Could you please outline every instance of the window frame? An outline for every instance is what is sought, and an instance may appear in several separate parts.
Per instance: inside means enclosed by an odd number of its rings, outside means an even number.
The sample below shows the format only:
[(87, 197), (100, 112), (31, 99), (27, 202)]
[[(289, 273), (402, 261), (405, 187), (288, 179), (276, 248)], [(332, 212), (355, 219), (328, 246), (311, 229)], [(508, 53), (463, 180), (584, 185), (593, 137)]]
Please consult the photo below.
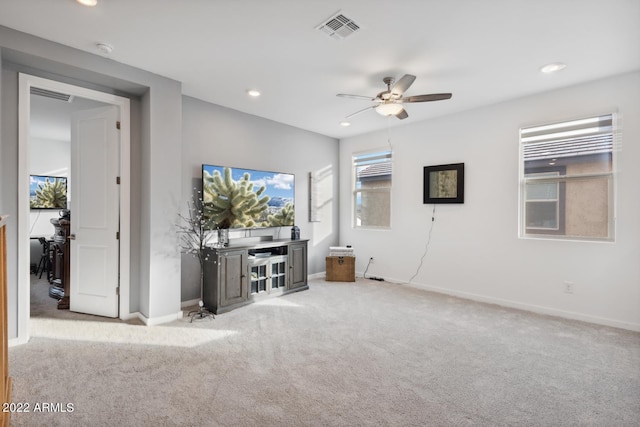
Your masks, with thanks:
[[(535, 167), (525, 168), (525, 172), (524, 176), (529, 178), (524, 185), (523, 202), (524, 209), (523, 212), (523, 226), (526, 234), (557, 235), (564, 236), (565, 232), (566, 196), (566, 182), (557, 180), (566, 174), (566, 167), (562, 166), (550, 166), (548, 167)], [(526, 204), (532, 201), (527, 199), (526, 187), (526, 183), (537, 183), (555, 183), (557, 186), (557, 223), (558, 227), (554, 229), (549, 228), (531, 227), (527, 227), (526, 214), (527, 213)], [(553, 176), (549, 176), (550, 173), (557, 173)], [(544, 175), (536, 177), (530, 175)]]
[[(391, 229), (392, 219), (392, 199), (393, 177), (393, 152), (389, 147), (361, 151), (352, 153), (351, 163), (352, 185), (352, 194), (351, 198), (352, 212), (352, 228), (357, 229), (387, 230)], [(383, 193), (388, 194), (389, 207), (388, 205), (389, 216), (387, 225), (366, 225), (358, 224), (358, 199), (359, 194), (362, 201), (362, 195), (367, 193), (371, 194), (376, 193)], [(388, 161), (390, 163), (389, 184), (388, 186), (366, 188), (358, 187), (358, 173), (358, 169), (363, 163), (376, 164), (381, 164)], [(364, 157), (371, 157), (374, 159), (364, 162), (358, 162), (357, 160)], [(377, 162), (374, 162), (376, 155), (389, 159)]]
[[(547, 122), (543, 124), (521, 126), (519, 130), (519, 178), (518, 237), (525, 239), (543, 239), (573, 241), (606, 242), (615, 242), (615, 233), (617, 194), (616, 190), (617, 182), (617, 159), (620, 142), (619, 114), (614, 110), (609, 112), (551, 122)], [(571, 130), (574, 124), (578, 126), (580, 122), (586, 123), (590, 121), (607, 122), (609, 117), (611, 122), (610, 131), (596, 132), (596, 135), (610, 135), (611, 140), (609, 151), (596, 153), (594, 156), (610, 157), (610, 169), (605, 172), (592, 172), (567, 174), (566, 169), (557, 176), (553, 177), (527, 177), (527, 174), (553, 170), (541, 165), (526, 165), (525, 148), (528, 144), (523, 141), (523, 131), (536, 131), (561, 128)], [(597, 180), (602, 179), (606, 184), (607, 221), (606, 226), (607, 236), (592, 236), (566, 235), (566, 222), (567, 184), (583, 180)], [(535, 182), (545, 183), (552, 182), (557, 182), (559, 186), (560, 209), (559, 218), (562, 223), (558, 231), (543, 229), (526, 228), (526, 184)], [(578, 156), (569, 157), (569, 162), (574, 162)], [(571, 138), (576, 140), (580, 137), (576, 136)]]

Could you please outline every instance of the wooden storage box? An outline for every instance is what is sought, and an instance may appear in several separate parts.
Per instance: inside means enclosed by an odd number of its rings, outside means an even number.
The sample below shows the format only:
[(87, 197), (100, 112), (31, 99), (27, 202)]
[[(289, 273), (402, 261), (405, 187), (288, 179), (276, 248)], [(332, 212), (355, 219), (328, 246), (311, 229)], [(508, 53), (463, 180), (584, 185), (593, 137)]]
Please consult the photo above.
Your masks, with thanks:
[(346, 257), (332, 256), (328, 256), (326, 259), (326, 281), (355, 282), (355, 257), (345, 256)]

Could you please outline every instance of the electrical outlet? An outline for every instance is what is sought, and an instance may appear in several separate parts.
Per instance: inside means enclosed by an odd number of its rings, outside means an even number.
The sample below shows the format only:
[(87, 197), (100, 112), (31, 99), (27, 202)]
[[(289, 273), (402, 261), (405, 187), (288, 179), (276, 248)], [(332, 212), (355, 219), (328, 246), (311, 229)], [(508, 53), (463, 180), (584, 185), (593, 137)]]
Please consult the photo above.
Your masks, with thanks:
[(374, 258), (372, 257), (370, 257), (370, 263), (374, 263)]
[(569, 281), (564, 281), (564, 292), (569, 294), (573, 294), (574, 292), (574, 283)]

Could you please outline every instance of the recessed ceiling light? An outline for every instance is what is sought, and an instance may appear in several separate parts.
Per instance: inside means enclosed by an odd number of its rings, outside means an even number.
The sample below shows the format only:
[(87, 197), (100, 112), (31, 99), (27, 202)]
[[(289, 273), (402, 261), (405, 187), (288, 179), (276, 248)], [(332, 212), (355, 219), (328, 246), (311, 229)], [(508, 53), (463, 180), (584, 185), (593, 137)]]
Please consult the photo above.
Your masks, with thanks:
[(92, 7), (97, 5), (98, 1), (99, 0), (76, 0), (79, 4)]
[(344, 127), (347, 127), (351, 125), (351, 123), (345, 120), (344, 120), (340, 122), (340, 125)]
[(566, 68), (566, 64), (558, 62), (554, 63), (551, 63), (544, 66), (540, 68), (540, 72), (547, 74), (557, 72), (562, 70)]
[(258, 97), (262, 94), (261, 93), (259, 90), (253, 89), (249, 89), (248, 91), (247, 89), (247, 94), (252, 97)]

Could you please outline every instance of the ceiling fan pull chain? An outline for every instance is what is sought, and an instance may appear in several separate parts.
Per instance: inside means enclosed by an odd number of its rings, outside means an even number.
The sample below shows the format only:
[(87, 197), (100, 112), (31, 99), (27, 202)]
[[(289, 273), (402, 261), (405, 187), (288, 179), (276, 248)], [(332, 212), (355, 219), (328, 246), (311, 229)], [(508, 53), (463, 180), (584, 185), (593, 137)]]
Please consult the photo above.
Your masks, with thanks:
[(387, 116), (387, 142), (389, 146), (389, 150), (392, 152), (393, 152), (390, 135), (390, 124), (391, 116)]

